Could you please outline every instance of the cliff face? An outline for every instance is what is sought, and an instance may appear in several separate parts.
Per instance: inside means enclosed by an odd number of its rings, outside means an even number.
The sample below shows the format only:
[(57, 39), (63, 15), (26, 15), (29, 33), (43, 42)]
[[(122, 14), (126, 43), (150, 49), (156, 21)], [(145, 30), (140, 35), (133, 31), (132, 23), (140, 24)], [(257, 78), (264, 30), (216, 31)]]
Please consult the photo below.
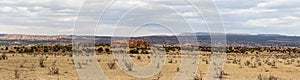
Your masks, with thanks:
[(61, 35), (50, 36), (36, 35), (31, 35), (17, 34), (7, 34), (9, 35), (5, 35), (1, 37), (1, 39), (8, 40), (52, 40), (67, 39), (71, 39), (72, 37), (71, 36)]
[(150, 47), (150, 43), (146, 40), (129, 40), (129, 47)]

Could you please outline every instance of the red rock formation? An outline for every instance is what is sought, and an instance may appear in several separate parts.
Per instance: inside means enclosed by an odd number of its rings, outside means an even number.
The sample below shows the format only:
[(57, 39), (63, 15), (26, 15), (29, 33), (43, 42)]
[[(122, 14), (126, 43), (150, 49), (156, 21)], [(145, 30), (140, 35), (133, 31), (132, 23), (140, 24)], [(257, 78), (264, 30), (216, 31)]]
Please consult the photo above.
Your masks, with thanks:
[(129, 47), (150, 47), (150, 43), (148, 41), (144, 40), (129, 40)]

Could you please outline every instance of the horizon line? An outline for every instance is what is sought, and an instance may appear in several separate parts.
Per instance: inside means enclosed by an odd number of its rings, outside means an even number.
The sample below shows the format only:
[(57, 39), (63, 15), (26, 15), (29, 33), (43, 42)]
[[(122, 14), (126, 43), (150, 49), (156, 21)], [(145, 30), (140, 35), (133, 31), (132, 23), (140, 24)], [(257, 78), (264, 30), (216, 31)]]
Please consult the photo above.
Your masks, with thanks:
[[(246, 33), (225, 33), (225, 35), (258, 35), (273, 36), (293, 36), (300, 37), (300, 35), (292, 35), (282, 34), (278, 33), (280, 34), (268, 33), (260, 33), (256, 34)], [(0, 33), (0, 34), (5, 35), (28, 35), (43, 36), (61, 36), (63, 35), (68, 36), (72, 36), (75, 34), (35, 34), (19, 33)], [(183, 35), (192, 34), (192, 33), (183, 32), (185, 33), (175, 34), (154, 34), (146, 35), (130, 36), (113, 36), (116, 37), (138, 37), (153, 36), (179, 36)], [(76, 34), (76, 36), (101, 36), (111, 37), (114, 35), (102, 35), (86, 34)], [(210, 32), (195, 32), (194, 34), (196, 35), (197, 33), (206, 34), (210, 35)]]

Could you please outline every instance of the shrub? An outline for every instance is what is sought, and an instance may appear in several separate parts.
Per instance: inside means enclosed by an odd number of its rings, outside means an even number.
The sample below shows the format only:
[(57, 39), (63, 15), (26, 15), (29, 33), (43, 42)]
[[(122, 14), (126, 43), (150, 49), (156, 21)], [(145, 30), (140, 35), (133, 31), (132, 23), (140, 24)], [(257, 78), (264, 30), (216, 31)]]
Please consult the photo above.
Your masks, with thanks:
[(236, 58), (234, 58), (232, 63), (235, 64), (237, 64), (237, 62)]
[(30, 69), (30, 71), (34, 71), (35, 69), (35, 67), (33, 63)]
[(17, 69), (15, 69), (14, 73), (15, 71), (15, 78), (18, 78), (16, 79), (20, 78), (19, 70)]
[(25, 66), (24, 65), (27, 61), (28, 60), (24, 60), (24, 61), (20, 66), (20, 68), (24, 68)]
[(41, 66), (42, 68), (45, 67), (44, 62), (46, 59), (43, 58), (45, 57), (41, 57), (39, 61), (40, 68)]
[(204, 80), (202, 77), (196, 74), (195, 73), (194, 80)]
[(80, 69), (82, 69), (83, 68), (80, 62), (77, 62), (79, 70)]
[(296, 66), (296, 67), (300, 67), (300, 60), (297, 60), (297, 64), (298, 63)]
[(223, 75), (228, 75), (228, 73), (226, 73), (226, 72), (222, 70), (221, 73)]
[(137, 56), (137, 59), (140, 60), (141, 60), (141, 56)]
[(132, 55), (129, 55), (130, 57), (135, 58), (137, 56)]
[(49, 74), (51, 75), (55, 74), (59, 74), (59, 69), (55, 64), (53, 65), (51, 66), (53, 67), (49, 67)]
[(209, 61), (207, 60), (205, 60), (207, 65), (208, 63), (209, 65)]
[(149, 56), (146, 57), (149, 59), (151, 59), (151, 57)]
[(295, 63), (295, 59), (291, 59), (292, 64), (294, 61)]
[(111, 69), (115, 69), (115, 62), (110, 62), (112, 63), (107, 63), (107, 64), (110, 70)]
[(51, 67), (49, 67), (49, 74), (51, 75), (55, 74), (59, 74), (59, 69), (56, 65), (57, 60), (53, 61), (55, 62), (51, 62), (53, 63)]
[(128, 71), (132, 71), (133, 69), (133, 63), (127, 62), (125, 62), (125, 65)]
[(1, 56), (0, 60), (7, 60), (8, 58), (6, 54), (4, 52)]
[(251, 62), (247, 60), (244, 64), (246, 65), (244, 66), (248, 66), (252, 63)]
[(273, 62), (273, 65), (272, 63), (271, 68), (279, 68), (277, 67), (275, 62)]
[(160, 68), (160, 63), (158, 61), (157, 66), (157, 68)]
[(263, 78), (261, 74), (258, 75), (258, 80), (263, 80)]
[(275, 75), (270, 75), (268, 78), (268, 80), (278, 80), (278, 77), (273, 76)]
[(237, 63), (239, 64), (239, 68), (243, 68), (242, 64), (241, 63)]
[(160, 72), (155, 80), (160, 80), (160, 79), (163, 75), (160, 73), (162, 72)]
[(169, 61), (167, 62), (169, 63), (173, 63), (173, 58)]
[(290, 60), (287, 60), (285, 64), (288, 65), (290, 64)]
[(262, 62), (258, 62), (258, 66), (262, 66)]
[(257, 64), (255, 63), (253, 63), (251, 67), (252, 68), (257, 68)]
[(71, 60), (72, 64), (75, 64), (73, 59)]

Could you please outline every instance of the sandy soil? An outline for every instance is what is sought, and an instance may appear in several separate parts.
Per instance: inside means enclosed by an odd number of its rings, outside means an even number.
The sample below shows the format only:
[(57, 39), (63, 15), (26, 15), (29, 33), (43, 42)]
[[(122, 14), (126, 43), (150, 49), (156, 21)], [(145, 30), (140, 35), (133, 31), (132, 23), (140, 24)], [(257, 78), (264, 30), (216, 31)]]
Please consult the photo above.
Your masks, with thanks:
[[(12, 56), (11, 54), (7, 54), (9, 58), (8, 60), (0, 60), (0, 80), (19, 80), (15, 78), (15, 71), (17, 70), (20, 75), (19, 79), (24, 80), (78, 80), (79, 78), (75, 67), (72, 61), (72, 57), (66, 56), (59, 56), (55, 57), (51, 55), (45, 62), (46, 67), (42, 69), (39, 65), (39, 62), (41, 55), (34, 57), (30, 55), (23, 55), (25, 56), (18, 55)], [(222, 80), (258, 80), (258, 76), (260, 75), (265, 78), (270, 77), (271, 75), (276, 77), (282, 80), (295, 80), (300, 79), (300, 67), (297, 67), (298, 63), (297, 62), (300, 58), (292, 58), (282, 59), (268, 56), (264, 57), (260, 57), (241, 55), (231, 55), (227, 57), (224, 68), (224, 76)], [(135, 78), (124, 73), (117, 65), (115, 69), (109, 69), (107, 63), (113, 62), (113, 55), (98, 55), (99, 63), (107, 76), (111, 80), (154, 80), (161, 76), (160, 79), (163, 80), (168, 80), (173, 79), (177, 71), (177, 67), (178, 67), (180, 63), (180, 57), (169, 56), (161, 72), (161, 75), (156, 75), (152, 77), (144, 79), (139, 78)], [(209, 56), (200, 56), (200, 62), (197, 75), (200, 77), (204, 78), (207, 71), (210, 63), (206, 64), (207, 59), (209, 63)], [(135, 57), (132, 57), (136, 65), (145, 66), (151, 61), (147, 57), (147, 55), (141, 55), (141, 60), (139, 60)], [(55, 60), (57, 60), (56, 64), (59, 69), (59, 75), (53, 75), (49, 74), (49, 68)], [(272, 62), (274, 59), (277, 68), (272, 67), (271, 65), (267, 65), (266, 61)], [(234, 59), (241, 59), (241, 61), (236, 64), (233, 64)], [(20, 69), (20, 65), (26, 60), (27, 61), (24, 65), (24, 67)], [(250, 66), (244, 66), (246, 61), (251, 62)], [(291, 64), (287, 64), (287, 60), (289, 60)], [(260, 67), (258, 64), (260, 61), (262, 64)], [(171, 60), (172, 58), (172, 63), (167, 63)], [(254, 63), (257, 66), (253, 67)], [(137, 54), (132, 56), (138, 56)]]

